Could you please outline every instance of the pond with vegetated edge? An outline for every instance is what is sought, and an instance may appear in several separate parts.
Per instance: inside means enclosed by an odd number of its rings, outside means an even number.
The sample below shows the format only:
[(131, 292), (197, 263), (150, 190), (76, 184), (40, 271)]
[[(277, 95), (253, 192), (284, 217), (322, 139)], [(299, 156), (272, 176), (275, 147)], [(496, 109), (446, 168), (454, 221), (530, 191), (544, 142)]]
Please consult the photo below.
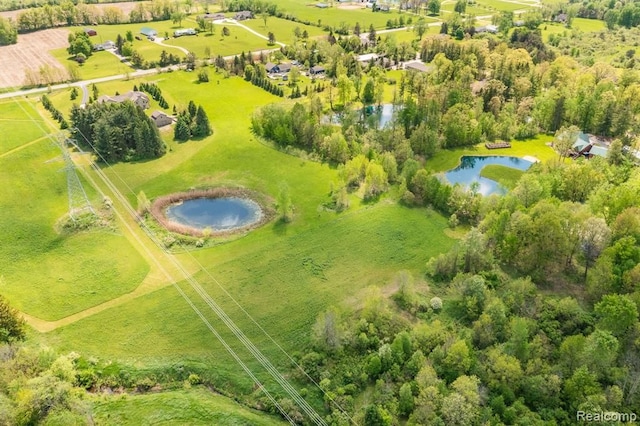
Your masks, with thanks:
[(195, 198), (186, 200), (171, 205), (166, 208), (165, 213), (167, 219), (192, 228), (203, 230), (208, 228), (214, 231), (226, 231), (246, 227), (260, 221), (262, 217), (262, 210), (256, 202), (247, 198), (233, 197), (220, 197), (218, 198)]
[(532, 166), (533, 162), (516, 157), (508, 156), (462, 156), (460, 164), (455, 169), (445, 172), (445, 177), (447, 181), (453, 185), (456, 183), (468, 188), (477, 183), (477, 192), (483, 195), (497, 194), (502, 195), (508, 191), (496, 181), (483, 177), (480, 174), (482, 169), (489, 165), (499, 165), (523, 171), (527, 170)]

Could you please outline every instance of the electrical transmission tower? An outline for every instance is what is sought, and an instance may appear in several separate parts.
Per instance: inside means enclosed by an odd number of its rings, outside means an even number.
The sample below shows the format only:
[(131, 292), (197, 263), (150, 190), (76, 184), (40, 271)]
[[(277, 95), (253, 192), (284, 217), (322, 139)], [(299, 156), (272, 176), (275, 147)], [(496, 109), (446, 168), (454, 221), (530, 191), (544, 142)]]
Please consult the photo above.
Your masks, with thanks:
[(56, 137), (56, 145), (60, 148), (65, 165), (64, 170), (66, 174), (67, 181), (69, 208), (69, 217), (75, 222), (82, 212), (88, 212), (96, 214), (77, 175), (76, 171), (76, 167), (70, 156), (68, 148), (70, 142), (64, 133), (60, 132)]

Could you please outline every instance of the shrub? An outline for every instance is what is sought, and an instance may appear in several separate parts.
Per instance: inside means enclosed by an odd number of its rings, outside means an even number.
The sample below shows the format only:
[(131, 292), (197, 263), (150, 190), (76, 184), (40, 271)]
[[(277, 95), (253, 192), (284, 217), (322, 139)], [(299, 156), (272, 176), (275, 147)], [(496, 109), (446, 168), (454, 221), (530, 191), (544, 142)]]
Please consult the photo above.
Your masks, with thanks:
[(442, 299), (438, 297), (433, 297), (430, 301), (431, 308), (436, 311), (438, 311), (442, 309), (443, 305)]

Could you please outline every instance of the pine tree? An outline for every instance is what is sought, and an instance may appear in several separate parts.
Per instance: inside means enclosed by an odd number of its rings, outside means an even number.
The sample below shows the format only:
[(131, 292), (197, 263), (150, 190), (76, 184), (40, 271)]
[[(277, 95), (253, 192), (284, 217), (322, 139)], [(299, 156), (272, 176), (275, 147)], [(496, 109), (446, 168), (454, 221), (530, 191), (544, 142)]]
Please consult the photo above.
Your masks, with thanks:
[(197, 107), (193, 100), (190, 100), (188, 106), (188, 111), (189, 115), (191, 118), (192, 120), (195, 116), (197, 111)]
[(188, 140), (191, 136), (191, 132), (189, 124), (187, 117), (183, 113), (178, 117), (174, 132), (174, 139), (180, 141), (184, 141)]
[(193, 131), (193, 137), (204, 137), (209, 136), (212, 132), (208, 118), (202, 106), (198, 106), (197, 111), (195, 118), (195, 123)]

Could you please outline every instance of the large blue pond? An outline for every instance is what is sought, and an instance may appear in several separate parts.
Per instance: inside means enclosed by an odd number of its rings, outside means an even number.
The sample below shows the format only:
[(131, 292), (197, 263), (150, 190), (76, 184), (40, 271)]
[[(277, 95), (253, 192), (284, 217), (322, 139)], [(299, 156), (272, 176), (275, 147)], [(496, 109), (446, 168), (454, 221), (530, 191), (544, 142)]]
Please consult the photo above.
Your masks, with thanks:
[(533, 163), (520, 158), (507, 156), (462, 156), (460, 165), (454, 169), (445, 173), (446, 180), (452, 184), (459, 184), (468, 188), (475, 182), (479, 184), (478, 191), (481, 195), (502, 194), (506, 193), (506, 189), (495, 181), (480, 176), (481, 169), (488, 165), (500, 165), (524, 171), (528, 170)]
[(198, 198), (186, 200), (179, 204), (175, 204), (168, 207), (165, 212), (166, 217), (170, 220), (184, 225), (199, 229), (203, 229), (210, 228), (214, 231), (218, 230), (223, 231), (230, 230), (247, 226), (257, 222), (262, 218), (262, 211), (259, 205), (253, 201), (245, 198), (229, 197), (223, 197), (221, 198)]

